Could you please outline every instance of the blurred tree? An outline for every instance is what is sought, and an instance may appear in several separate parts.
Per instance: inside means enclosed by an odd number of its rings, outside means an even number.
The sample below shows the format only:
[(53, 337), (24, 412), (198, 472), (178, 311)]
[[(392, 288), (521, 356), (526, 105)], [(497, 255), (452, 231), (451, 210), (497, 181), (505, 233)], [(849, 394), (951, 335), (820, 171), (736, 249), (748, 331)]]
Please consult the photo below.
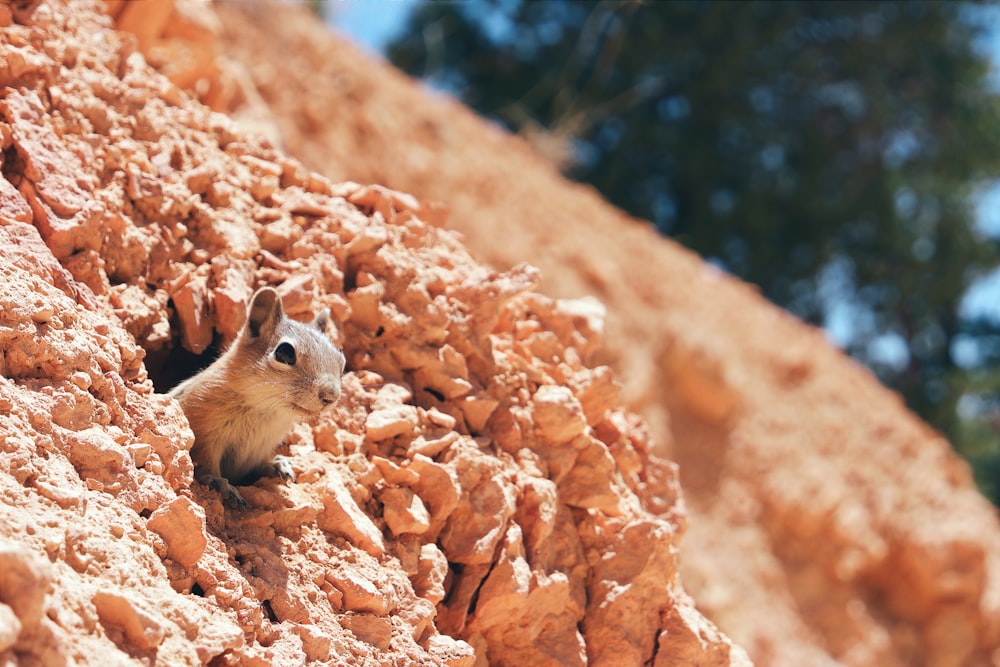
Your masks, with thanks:
[(541, 2), (493, 0), (477, 3), (425, 2), (414, 10), (407, 30), (388, 50), (395, 65), (459, 96), (473, 108), (523, 134), (573, 178), (594, 184), (607, 199), (740, 277), (759, 285), (767, 297), (804, 319), (836, 331), (847, 349), (903, 394), (910, 406), (959, 445), (980, 453), (980, 472), (1000, 468), (996, 431), (960, 428), (955, 407), (962, 395), (996, 396), (1000, 383), (982, 369), (1000, 361), (1000, 354), (979, 354), (975, 369), (958, 365), (952, 351), (957, 340), (992, 351), (1000, 332), (998, 322), (963, 320), (958, 305), (970, 284), (1000, 263), (1000, 247), (976, 229), (969, 195), (1000, 177), (1000, 133), (997, 89), (988, 85), (989, 61), (982, 47), (985, 3), (915, 2)]

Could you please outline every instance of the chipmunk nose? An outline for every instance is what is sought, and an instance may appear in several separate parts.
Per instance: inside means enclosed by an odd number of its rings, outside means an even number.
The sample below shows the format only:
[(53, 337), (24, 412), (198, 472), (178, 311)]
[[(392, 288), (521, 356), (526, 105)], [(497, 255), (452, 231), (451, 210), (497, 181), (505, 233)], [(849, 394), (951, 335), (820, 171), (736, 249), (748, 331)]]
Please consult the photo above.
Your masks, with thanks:
[(324, 386), (319, 388), (318, 396), (324, 407), (327, 407), (335, 402), (339, 396), (341, 390), (336, 386)]

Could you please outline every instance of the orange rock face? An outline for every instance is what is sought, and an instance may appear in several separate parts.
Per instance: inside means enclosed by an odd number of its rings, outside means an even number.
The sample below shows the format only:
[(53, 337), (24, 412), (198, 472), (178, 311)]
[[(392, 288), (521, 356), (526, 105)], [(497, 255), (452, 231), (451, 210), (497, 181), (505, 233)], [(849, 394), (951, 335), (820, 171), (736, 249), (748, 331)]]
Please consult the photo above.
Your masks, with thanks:
[[(575, 326), (591, 316), (578, 297), (596, 295), (607, 307), (606, 334), (591, 358), (614, 369), (623, 403), (644, 416), (660, 452), (678, 463), (690, 522), (679, 561), (684, 582), (700, 607), (760, 665), (995, 665), (1000, 647), (1000, 533), (995, 510), (975, 491), (966, 465), (866, 372), (832, 349), (819, 334), (763, 302), (753, 290), (726, 277), (606, 204), (588, 188), (567, 183), (524, 142), (497, 130), (451, 100), (431, 97), (423, 88), (332, 35), (307, 12), (282, 8), (279, 21), (267, 6), (218, 3), (221, 27), (216, 49), (227, 57), (220, 74), (232, 94), (222, 107), (266, 132), (307, 164), (334, 179), (380, 183), (415, 194), (447, 227), (459, 230), (473, 253), (504, 269), (527, 260), (542, 269), (542, 291), (572, 299)], [(615, 483), (601, 452), (571, 444), (547, 453), (562, 497), (582, 489), (601, 512), (613, 512)], [(561, 440), (559, 414), (577, 424), (575, 404), (561, 402), (549, 386), (571, 389), (590, 425), (593, 411), (619, 404), (618, 389), (594, 377), (585, 390), (572, 379), (539, 382), (529, 417), (548, 434)], [(618, 470), (658, 475), (611, 434), (637, 428), (621, 416), (588, 427), (607, 444)], [(492, 437), (505, 447), (521, 438), (526, 413), (502, 410), (491, 419)], [(546, 489), (535, 484), (524, 497), (542, 512)], [(692, 657), (661, 647), (655, 658), (694, 662)], [(547, 359), (546, 337), (537, 334), (531, 353)], [(685, 619), (680, 613), (666, 615), (665, 625)], [(571, 472), (577, 459), (589, 465)], [(567, 474), (582, 482), (567, 485)]]
[[(333, 183), (191, 99), (149, 66), (137, 48), (156, 49), (159, 33), (136, 22), (135, 5), (85, 0), (21, 2), (0, 12), (0, 160), (0, 558), (0, 659), (18, 664), (286, 665), (310, 661), (348, 665), (594, 664), (749, 664), (745, 655), (696, 611), (678, 576), (678, 550), (685, 516), (675, 466), (653, 455), (647, 429), (620, 404), (610, 370), (585, 363), (599, 344), (600, 314), (591, 302), (557, 301), (534, 293), (538, 270), (522, 264), (501, 273), (473, 260), (453, 233), (434, 226), (435, 209), (387, 188)], [(239, 330), (248, 296), (261, 284), (277, 285), (289, 315), (303, 319), (328, 305), (349, 364), (339, 404), (315, 423), (298, 425), (285, 439), (297, 482), (261, 481), (242, 490), (247, 509), (224, 507), (217, 492), (192, 482), (192, 435), (179, 405), (161, 392), (206, 363)], [(165, 3), (151, 3), (156, 25), (171, 25)], [(140, 37), (113, 32), (109, 8)]]

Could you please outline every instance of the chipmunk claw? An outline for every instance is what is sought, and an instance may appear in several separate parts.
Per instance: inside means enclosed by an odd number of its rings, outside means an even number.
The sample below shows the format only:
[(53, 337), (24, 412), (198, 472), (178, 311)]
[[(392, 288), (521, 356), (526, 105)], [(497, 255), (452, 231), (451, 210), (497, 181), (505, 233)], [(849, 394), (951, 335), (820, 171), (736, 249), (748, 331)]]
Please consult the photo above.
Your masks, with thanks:
[(228, 501), (237, 508), (243, 509), (247, 507), (247, 502), (236, 489), (227, 483), (229, 488), (222, 492), (223, 498)]
[(296, 476), (292, 467), (291, 461), (287, 456), (278, 455), (273, 458), (273, 465), (274, 475), (286, 481), (293, 482)]
[(247, 502), (232, 484), (227, 480), (223, 478), (210, 475), (203, 475), (198, 478), (199, 482), (219, 491), (224, 501), (228, 501), (237, 508), (246, 508)]

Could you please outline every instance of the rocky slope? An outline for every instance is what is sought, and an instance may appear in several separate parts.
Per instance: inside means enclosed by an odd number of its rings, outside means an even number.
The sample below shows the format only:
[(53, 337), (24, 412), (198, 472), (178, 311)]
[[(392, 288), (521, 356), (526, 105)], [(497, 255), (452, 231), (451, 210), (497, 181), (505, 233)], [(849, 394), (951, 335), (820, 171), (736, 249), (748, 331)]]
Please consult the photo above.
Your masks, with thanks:
[[(940, 437), (907, 413), (897, 398), (877, 385), (869, 374), (829, 347), (820, 335), (764, 303), (752, 289), (715, 273), (694, 257), (608, 206), (589, 189), (565, 182), (524, 143), (483, 122), (451, 100), (438, 98), (327, 32), (309, 13), (287, 6), (219, 4), (196, 41), (205, 56), (197, 88), (215, 108), (226, 109), (278, 141), (307, 164), (334, 179), (388, 184), (434, 203), (477, 255), (502, 268), (526, 260), (542, 268), (544, 291), (563, 297), (598, 296), (608, 307), (607, 334), (594, 359), (612, 366), (623, 385), (623, 402), (645, 415), (660, 449), (678, 462), (691, 521), (681, 548), (681, 574), (702, 609), (747, 649), (758, 664), (925, 665), (993, 665), (1000, 645), (1000, 531), (994, 510), (974, 489), (967, 469)], [(174, 22), (192, 23), (191, 12), (179, 10), (164, 21), (151, 49), (182, 48)]]
[[(591, 300), (554, 300), (534, 292), (538, 270), (521, 263), (500, 273), (472, 259), (454, 233), (435, 227), (436, 211), (411, 196), (381, 187), (334, 183), (204, 107), (147, 65), (140, 47), (154, 55), (165, 24), (181, 42), (192, 34), (170, 23), (171, 3), (102, 4), (96, 0), (45, 0), (0, 6), (0, 440), (0, 662), (18, 665), (128, 664), (547, 665), (746, 665), (746, 655), (697, 612), (680, 583), (677, 554), (686, 519), (675, 466), (653, 455), (648, 429), (623, 406), (610, 369), (586, 363), (600, 344), (603, 310)], [(286, 442), (298, 479), (292, 485), (265, 480), (243, 490), (247, 509), (223, 506), (217, 492), (192, 482), (191, 432), (177, 404), (161, 392), (209, 361), (238, 331), (254, 287), (277, 285), (289, 314), (304, 320), (323, 306), (331, 307), (349, 364), (342, 398), (330, 414), (294, 429)], [(106, 12), (140, 7), (148, 12), (153, 30), (118, 34)]]

